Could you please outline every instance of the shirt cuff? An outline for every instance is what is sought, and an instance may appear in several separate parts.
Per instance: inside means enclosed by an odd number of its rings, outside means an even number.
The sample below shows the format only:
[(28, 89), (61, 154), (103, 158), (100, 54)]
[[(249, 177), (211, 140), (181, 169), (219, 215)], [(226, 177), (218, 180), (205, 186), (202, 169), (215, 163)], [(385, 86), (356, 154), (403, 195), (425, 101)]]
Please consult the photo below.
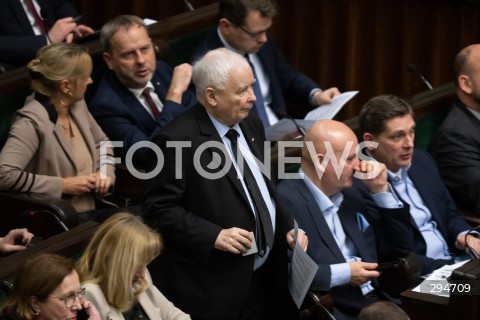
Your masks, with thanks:
[(331, 279), (330, 288), (346, 284), (350, 281), (351, 277), (351, 272), (350, 268), (349, 263), (343, 263), (339, 264), (334, 264), (330, 265), (331, 275)]
[(315, 105), (314, 96), (318, 91), (320, 93), (324, 91), (319, 88), (318, 88), (311, 90), (309, 97), (309, 101), (312, 106), (318, 106), (316, 103)]
[(403, 208), (403, 204), (398, 198), (392, 190), (391, 186), (392, 185), (388, 184), (388, 191), (374, 194), (370, 194), (375, 202), (379, 207), (384, 208), (390, 209), (399, 208)]

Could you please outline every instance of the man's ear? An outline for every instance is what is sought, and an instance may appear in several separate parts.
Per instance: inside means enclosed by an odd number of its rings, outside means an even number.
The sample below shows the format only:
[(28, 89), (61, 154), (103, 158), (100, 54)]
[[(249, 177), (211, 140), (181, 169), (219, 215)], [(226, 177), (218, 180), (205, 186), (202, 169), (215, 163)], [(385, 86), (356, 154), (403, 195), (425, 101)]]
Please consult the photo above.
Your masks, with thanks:
[[(365, 132), (363, 135), (363, 140), (366, 141), (375, 141), (376, 139), (374, 135), (368, 132)], [(375, 149), (376, 148), (368, 147), (367, 148), (369, 152), (373, 152)]]
[(103, 58), (107, 65), (110, 70), (113, 70), (112, 57), (108, 52), (103, 52), (102, 57), (103, 55)]
[(216, 96), (215, 93), (215, 89), (210, 87), (208, 87), (205, 92), (205, 98), (208, 104), (213, 107), (217, 106)]
[(470, 95), (473, 91), (470, 79), (467, 75), (460, 75), (457, 80), (458, 80), (458, 85), (461, 90), (467, 94)]
[(225, 18), (221, 18), (219, 21), (219, 27), (222, 32), (222, 34), (228, 34), (232, 26), (232, 24), (229, 20)]
[(317, 154), (315, 159), (314, 164), (317, 170), (321, 170), (319, 171), (324, 172), (326, 168), (325, 167), (322, 163), (324, 159), (325, 156), (326, 155), (318, 153), (320, 154)]

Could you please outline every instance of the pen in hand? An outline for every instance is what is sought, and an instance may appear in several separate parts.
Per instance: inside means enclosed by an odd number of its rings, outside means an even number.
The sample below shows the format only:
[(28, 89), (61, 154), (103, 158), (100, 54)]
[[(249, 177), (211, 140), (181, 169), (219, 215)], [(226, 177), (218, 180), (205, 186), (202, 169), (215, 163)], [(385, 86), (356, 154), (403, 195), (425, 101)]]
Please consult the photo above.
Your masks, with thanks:
[(74, 22), (76, 22), (80, 20), (80, 19), (84, 16), (80, 15), (74, 18), (73, 19)]

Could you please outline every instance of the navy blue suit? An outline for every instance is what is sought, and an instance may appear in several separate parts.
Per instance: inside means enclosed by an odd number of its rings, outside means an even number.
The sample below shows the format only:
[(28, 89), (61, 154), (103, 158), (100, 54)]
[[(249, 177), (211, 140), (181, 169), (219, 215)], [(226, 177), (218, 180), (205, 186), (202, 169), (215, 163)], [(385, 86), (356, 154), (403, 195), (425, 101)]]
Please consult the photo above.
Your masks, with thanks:
[[(373, 301), (368, 301), (362, 293), (360, 287), (352, 286), (348, 284), (334, 287), (330, 289), (331, 275), (330, 265), (334, 264), (345, 263), (346, 261), (316, 201), (303, 180), (284, 180), (278, 185), (278, 189), (282, 203), (293, 215), (300, 228), (307, 233), (309, 241), (307, 252), (312, 259), (318, 264), (319, 268), (311, 285), (310, 290), (329, 292), (333, 299), (335, 310), (336, 319), (351, 318), (356, 317), (362, 308)], [(356, 248), (359, 255), (364, 262), (377, 262), (376, 244), (374, 234), (371, 226), (361, 231), (358, 214), (366, 215), (368, 209), (360, 194), (354, 187), (342, 191), (344, 198), (338, 213), (341, 222), (346, 235), (351, 239)], [(388, 212), (397, 213), (403, 209), (379, 209), (381, 213)], [(379, 289), (377, 281), (373, 279), (372, 284), (376, 289), (377, 294), (384, 295)]]
[[(450, 252), (459, 253), (455, 246), (456, 239), (459, 233), (472, 229), (463, 217), (456, 207), (438, 172), (435, 162), (425, 150), (415, 149), (412, 160), (412, 164), (408, 171), (409, 176), (432, 215), (432, 219), (436, 224), (438, 229), (448, 244)], [(418, 254), (422, 259), (422, 273), (428, 273), (445, 265), (453, 263), (453, 260), (433, 259), (426, 257), (426, 243), (409, 211), (405, 210), (402, 214), (376, 214), (368, 217), (373, 223), (377, 237), (386, 237), (390, 246), (385, 246), (379, 254), (383, 256), (393, 257), (404, 256), (411, 252)], [(369, 193), (361, 184), (357, 183), (366, 199), (373, 203)], [(404, 203), (405, 208), (409, 206)]]
[[(272, 102), (270, 106), (275, 113), (286, 112), (286, 101), (299, 105), (310, 106), (309, 98), (310, 92), (314, 89), (320, 87), (314, 81), (303, 74), (295, 70), (287, 61), (275, 46), (269, 36), (267, 43), (263, 45), (258, 54), (264, 68), (270, 79), (270, 90), (272, 97)], [(217, 32), (217, 27), (209, 32), (204, 40), (196, 49), (192, 57), (192, 61), (194, 61), (209, 51), (223, 46)]]
[(449, 189), (453, 198), (459, 207), (474, 212), (480, 216), (480, 121), (472, 113), (461, 101), (457, 100), (453, 107), (438, 130), (435, 141), (433, 153), (441, 175), (445, 183)]
[[(189, 107), (196, 103), (195, 95), (192, 91), (188, 90), (183, 94), (182, 101), (182, 105), (165, 99), (172, 79), (172, 70), (167, 64), (161, 61), (157, 61), (157, 67), (151, 80), (156, 92), (163, 104), (163, 109), (161, 114), (156, 122), (145, 108), (130, 90), (120, 83), (114, 72), (110, 70), (105, 74), (89, 103), (89, 107), (92, 114), (103, 130), (112, 141), (123, 141), (123, 146), (124, 150), (128, 150), (134, 143), (141, 141), (149, 141), (156, 131), (173, 120), (181, 114)], [(149, 148), (140, 148), (135, 153), (133, 158), (134, 164), (144, 168), (147, 155)]]
[[(0, 62), (10, 64), (19, 67), (27, 64), (30, 60), (34, 58), (38, 50), (47, 44), (47, 38), (43, 35), (35, 35), (27, 15), (22, 5), (19, 0), (2, 0), (0, 3)], [(39, 0), (38, 2), (44, 15), (43, 17), (46, 21), (48, 28), (51, 28), (55, 22), (59, 19), (67, 17), (78, 17), (78, 12), (70, 1), (66, 0)]]

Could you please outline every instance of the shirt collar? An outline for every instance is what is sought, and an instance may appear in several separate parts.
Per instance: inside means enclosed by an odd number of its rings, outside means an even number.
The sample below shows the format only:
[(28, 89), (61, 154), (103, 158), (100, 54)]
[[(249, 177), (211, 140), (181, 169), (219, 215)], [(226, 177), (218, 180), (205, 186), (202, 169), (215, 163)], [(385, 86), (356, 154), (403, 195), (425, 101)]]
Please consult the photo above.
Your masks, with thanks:
[(223, 138), (228, 131), (228, 130), (233, 129), (235, 129), (241, 136), (242, 132), (241, 129), (238, 123), (237, 123), (231, 127), (228, 126), (222, 123), (215, 118), (209, 113), (207, 111), (207, 113), (211, 120), (214, 126), (221, 138)]
[(220, 29), (220, 27), (218, 27), (217, 30), (218, 35), (220, 39), (220, 40), (224, 46), (226, 48), (243, 56), (245, 55), (245, 52), (240, 51), (236, 49), (229, 45), (222, 35)]
[(329, 197), (324, 194), (309, 178), (303, 171), (301, 168), (298, 173), (303, 174), (305, 184), (313, 196), (320, 209), (323, 213), (334, 208), (338, 209), (343, 201), (343, 194), (340, 192), (338, 192)]
[(154, 91), (155, 89), (151, 81), (148, 81), (147, 85), (143, 88), (139, 89), (137, 88), (128, 88), (135, 96), (135, 97), (139, 98), (141, 97), (143, 92), (145, 88), (149, 88), (153, 90), (150, 91)]

